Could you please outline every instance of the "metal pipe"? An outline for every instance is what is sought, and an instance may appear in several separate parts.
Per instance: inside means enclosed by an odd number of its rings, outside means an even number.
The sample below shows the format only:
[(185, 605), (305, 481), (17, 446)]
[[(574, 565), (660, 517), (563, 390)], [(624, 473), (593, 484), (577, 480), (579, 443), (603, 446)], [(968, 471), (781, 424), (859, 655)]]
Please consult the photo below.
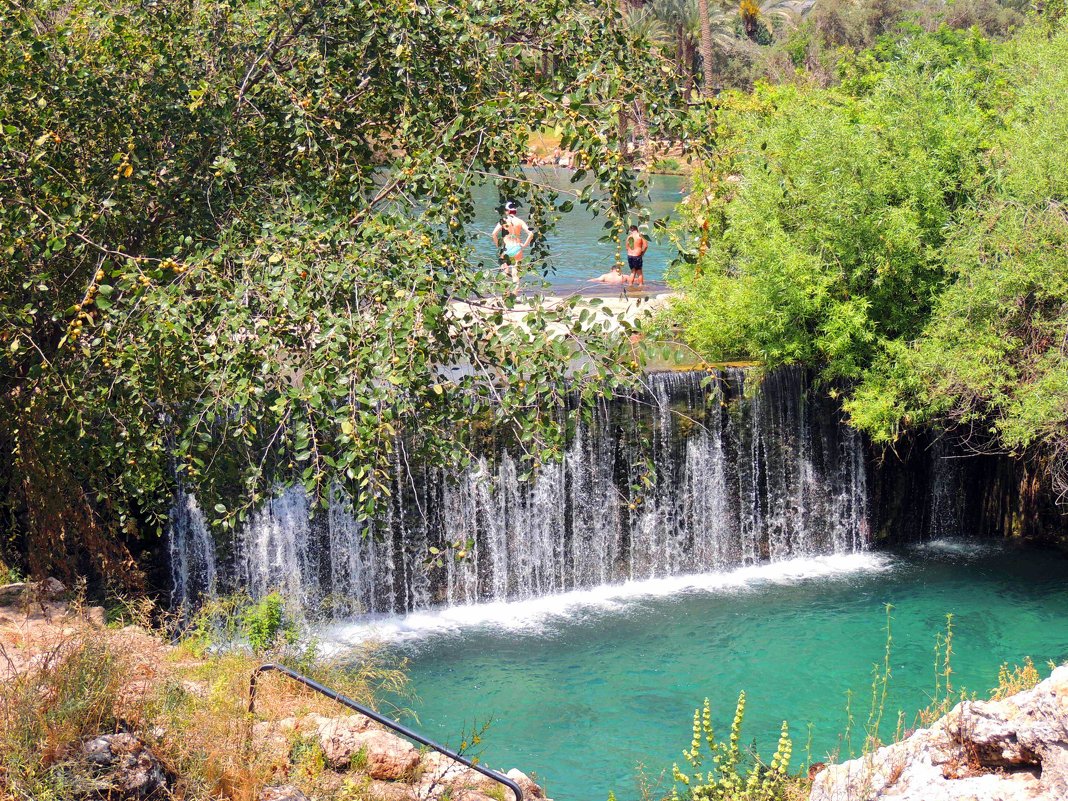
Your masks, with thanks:
[(523, 792), (517, 783), (506, 776), (477, 764), (473, 761), (423, 736), (403, 725), (377, 712), (358, 703), (344, 695), (282, 665), (274, 663), (265, 663), (254, 670), (250, 678), (248, 713), (252, 716), (255, 706), (257, 680), (258, 674), (269, 671), (276, 671), (345, 706), (364, 715), (409, 739), (431, 748), (509, 788), (514, 794), (517, 801), (524, 801)]

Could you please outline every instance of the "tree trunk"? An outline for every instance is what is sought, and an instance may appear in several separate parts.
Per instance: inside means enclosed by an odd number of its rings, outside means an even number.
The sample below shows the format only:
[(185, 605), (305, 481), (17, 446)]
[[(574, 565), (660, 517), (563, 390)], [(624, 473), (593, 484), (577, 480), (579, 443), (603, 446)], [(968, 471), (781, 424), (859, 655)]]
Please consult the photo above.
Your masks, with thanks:
[(684, 27), (678, 26), (678, 72), (682, 79), (682, 86), (686, 91), (686, 95), (688, 98), (693, 90), (693, 60), (694, 54), (693, 41)]
[(702, 64), (702, 92), (707, 97), (711, 97), (714, 92), (712, 69), (713, 55), (713, 45), (708, 0), (697, 0), (700, 29), (700, 52)]
[(690, 78), (690, 67), (687, 41), (688, 37), (685, 28), (681, 25), (676, 25), (676, 68), (682, 85), (689, 88)]

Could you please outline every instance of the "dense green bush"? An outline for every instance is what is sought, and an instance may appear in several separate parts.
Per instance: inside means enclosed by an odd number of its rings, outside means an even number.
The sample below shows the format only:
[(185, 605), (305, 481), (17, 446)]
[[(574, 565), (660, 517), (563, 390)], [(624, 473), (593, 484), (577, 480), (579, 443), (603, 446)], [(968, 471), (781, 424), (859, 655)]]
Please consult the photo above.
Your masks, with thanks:
[(817, 366), (825, 379), (851, 386), (844, 405), (854, 423), (885, 444), (918, 424), (964, 427), (975, 446), (1039, 453), (1060, 490), (1068, 489), (1068, 363), (1064, 350), (1068, 303), (1068, 164), (1062, 154), (1068, 131), (1068, 33), (1062, 23), (1035, 25), (1005, 44), (993, 44), (976, 32), (909, 33), (881, 44), (841, 64), (842, 85), (828, 90), (808, 85), (765, 87), (723, 103), (715, 130), (717, 155), (692, 198), (683, 243), (690, 257), (673, 279), (684, 295), (673, 314), (691, 345), (712, 358), (751, 357), (771, 366), (798, 362)]
[(1013, 99), (1004, 112), (1004, 126), (989, 144), (990, 178), (972, 203), (954, 221), (942, 253), (949, 275), (934, 303), (930, 319), (914, 342), (903, 342), (880, 358), (846, 406), (854, 420), (881, 441), (890, 442), (909, 424), (935, 422), (965, 427), (977, 443), (1021, 453), (1036, 449), (1049, 462), (1058, 491), (1068, 490), (1068, 354), (1064, 351), (1068, 315), (1068, 165), (1063, 154), (1068, 135), (1068, 29), (1051, 38), (1034, 31), (1007, 46), (1002, 55), (1004, 79), (1014, 87)]
[(990, 45), (976, 34), (943, 33), (906, 39), (852, 61), (844, 86), (830, 91), (795, 85), (759, 88), (751, 97), (731, 99), (717, 121), (722, 135), (718, 160), (690, 202), (695, 226), (701, 233), (693, 264), (682, 268), (675, 280), (687, 293), (675, 310), (691, 344), (710, 355), (755, 357), (767, 363), (819, 362), (831, 378), (858, 378), (889, 340), (915, 337), (928, 316), (931, 297), (944, 276), (940, 252), (952, 214), (969, 200), (983, 181), (983, 151), (997, 122), (990, 109), (997, 93), (989, 71)]

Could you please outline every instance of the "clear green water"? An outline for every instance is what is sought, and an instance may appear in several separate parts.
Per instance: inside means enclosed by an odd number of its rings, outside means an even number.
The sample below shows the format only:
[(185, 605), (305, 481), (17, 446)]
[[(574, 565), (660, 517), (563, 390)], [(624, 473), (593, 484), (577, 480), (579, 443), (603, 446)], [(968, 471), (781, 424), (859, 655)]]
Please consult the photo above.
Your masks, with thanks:
[[(716, 576), (675, 579), (511, 604), (472, 607), (381, 621), (377, 630), (409, 657), (420, 729), (455, 746), (474, 723), (492, 722), (482, 744), (482, 757), (490, 766), (534, 772), (555, 801), (605, 801), (611, 788), (620, 801), (637, 800), (636, 765), (654, 780), (666, 769), (663, 789), (670, 789), (670, 766), (688, 746), (692, 713), (705, 696), (711, 697), (717, 729), (725, 734), (740, 689), (749, 695), (742, 740), (772, 753), (781, 721), (788, 718), (795, 741), (795, 765), (804, 761), (810, 722), (813, 761), (837, 747), (846, 722), (846, 692), (852, 689), (857, 731), (868, 717), (872, 663), (881, 662), (885, 644), (885, 604), (892, 603), (892, 682), (887, 714), (891, 734), (898, 709), (906, 710), (910, 724), (933, 688), (933, 643), (949, 612), (954, 614), (954, 683), (984, 693), (996, 684), (998, 664), (1031, 655), (1038, 664), (1068, 658), (1068, 559), (1054, 552), (1018, 552), (995, 546), (952, 541), (896, 553), (797, 561)], [(350, 627), (334, 633), (341, 638), (367, 637), (367, 627)]]
[[(538, 268), (528, 274), (528, 284), (537, 279), (536, 274), (542, 272), (555, 291), (571, 291), (590, 287), (584, 282), (607, 271), (615, 261), (616, 244), (597, 241), (605, 234), (603, 217), (594, 217), (577, 202), (572, 211), (562, 215), (553, 232), (546, 235), (551, 254), (549, 263), (529, 263), (528, 268)], [(474, 228), (477, 258), (491, 264), (497, 259), (489, 234), (499, 219), (499, 201), (496, 189), (487, 183), (473, 187), (476, 216)], [(669, 219), (687, 191), (687, 180), (681, 176), (655, 175), (646, 177), (648, 193), (640, 200), (653, 219)], [(678, 253), (666, 238), (652, 236), (650, 248), (645, 257), (644, 274), (647, 282), (661, 283), (667, 266)], [(560, 190), (562, 201), (583, 186), (570, 183), (571, 171), (553, 167), (537, 167), (526, 170), (530, 179)], [(519, 212), (522, 217), (529, 220), (526, 205), (521, 205)], [(593, 285), (603, 290), (603, 285)]]

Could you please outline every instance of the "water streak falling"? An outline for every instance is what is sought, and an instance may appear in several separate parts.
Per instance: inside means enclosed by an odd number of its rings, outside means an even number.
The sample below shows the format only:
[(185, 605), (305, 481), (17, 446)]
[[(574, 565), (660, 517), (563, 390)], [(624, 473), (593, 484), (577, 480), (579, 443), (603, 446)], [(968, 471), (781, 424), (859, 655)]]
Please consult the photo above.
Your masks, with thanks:
[(197, 604), (200, 598), (214, 596), (217, 588), (217, 577), (215, 545), (206, 522), (193, 496), (179, 489), (169, 515), (169, 550), (172, 580), (172, 604), (176, 609)]
[(218, 570), (202, 518), (189, 497), (180, 495), (170, 521), (175, 603), (194, 600), (198, 594), (242, 588), (257, 597), (275, 588), (309, 609), (324, 607), (331, 613), (402, 613), (443, 604), (450, 606), (534, 598), (606, 584), (716, 571), (783, 559), (863, 551), (868, 539), (868, 498), (863, 446), (857, 434), (841, 423), (834, 403), (812, 392), (801, 370), (780, 370), (767, 376), (758, 390), (746, 396), (746, 371), (731, 369), (714, 373), (678, 372), (648, 375), (646, 391), (600, 406), (588, 420), (576, 423), (563, 459), (521, 482), (525, 464), (505, 447), (491, 448), (462, 474), (396, 468), (392, 502), (377, 522), (358, 523), (347, 498), (332, 496), (328, 513), (312, 517), (304, 492), (293, 488), (262, 507), (232, 543), (231, 570)]

